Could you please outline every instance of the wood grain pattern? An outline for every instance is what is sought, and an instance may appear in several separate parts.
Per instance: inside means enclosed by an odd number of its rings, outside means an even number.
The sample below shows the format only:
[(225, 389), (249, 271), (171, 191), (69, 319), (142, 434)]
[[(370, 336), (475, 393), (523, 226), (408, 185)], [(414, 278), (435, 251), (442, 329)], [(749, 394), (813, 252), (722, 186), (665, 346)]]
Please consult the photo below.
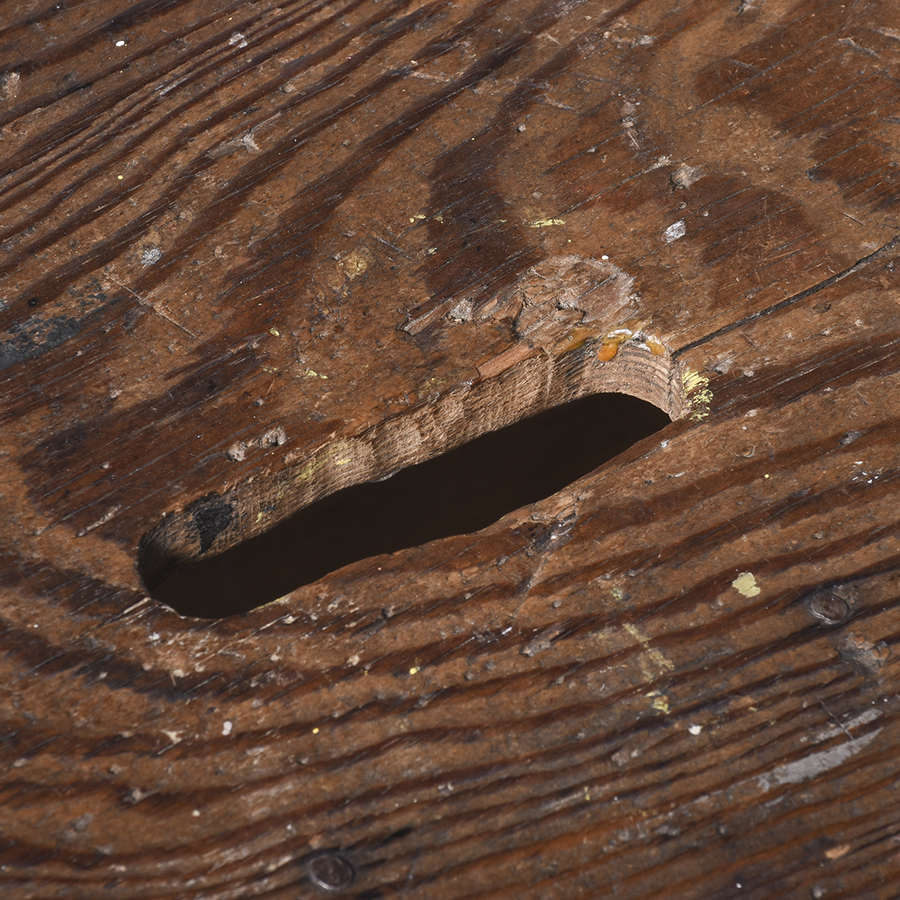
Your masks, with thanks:
[[(888, 0), (625, 0), (447, 0), (40, 2), (0, 1), (0, 889), (11, 898), (289, 898), (322, 896), (446, 898), (900, 898), (897, 741), (900, 544), (897, 505), (900, 238), (897, 234), (900, 8)], [(655, 402), (675, 419), (666, 429), (551, 497), (479, 531), (360, 561), (241, 617), (185, 619), (148, 596), (138, 565), (214, 554), (332, 489), (426, 457), (524, 414), (597, 390), (622, 390)]]

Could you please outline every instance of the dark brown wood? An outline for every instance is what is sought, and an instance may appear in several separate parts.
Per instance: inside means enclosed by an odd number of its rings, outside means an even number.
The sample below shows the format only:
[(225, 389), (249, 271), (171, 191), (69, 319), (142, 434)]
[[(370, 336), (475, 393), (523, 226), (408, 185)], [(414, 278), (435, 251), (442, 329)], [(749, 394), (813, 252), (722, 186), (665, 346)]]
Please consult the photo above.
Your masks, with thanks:
[[(0, 4), (0, 761), (0, 893), (9, 898), (301, 898), (333, 893), (362, 898), (890, 898), (900, 896), (898, 639), (900, 582), (898, 515), (900, 6), (888, 0), (628, 0), (617, 5), (566, 0), (357, 0), (310, 2), (3, 0)], [(245, 615), (184, 618), (147, 594), (171, 566), (217, 554), (339, 487), (380, 477), (540, 410), (600, 391), (621, 391), (655, 403), (674, 421), (587, 477), (481, 531), (354, 563)]]

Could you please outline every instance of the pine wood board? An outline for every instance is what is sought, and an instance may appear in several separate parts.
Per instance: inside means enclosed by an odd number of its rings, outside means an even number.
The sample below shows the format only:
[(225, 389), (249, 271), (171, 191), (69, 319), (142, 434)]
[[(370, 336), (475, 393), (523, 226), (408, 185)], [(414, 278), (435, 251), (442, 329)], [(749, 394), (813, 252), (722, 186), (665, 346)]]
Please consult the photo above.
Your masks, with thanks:
[[(897, 889), (897, 593), (898, 169), (900, 10), (885, 2), (440, 2), (108, 2), (47, 4), (0, 4), (0, 549), (1, 887), (12, 898), (296, 898), (334, 892), (356, 897), (894, 898)], [(516, 511), (485, 530), (358, 562), (241, 617), (185, 618), (149, 597), (145, 581), (173, 562), (215, 554), (328, 492), (428, 457), (522, 416), (585, 394), (616, 389), (655, 402), (674, 422), (550, 499)]]

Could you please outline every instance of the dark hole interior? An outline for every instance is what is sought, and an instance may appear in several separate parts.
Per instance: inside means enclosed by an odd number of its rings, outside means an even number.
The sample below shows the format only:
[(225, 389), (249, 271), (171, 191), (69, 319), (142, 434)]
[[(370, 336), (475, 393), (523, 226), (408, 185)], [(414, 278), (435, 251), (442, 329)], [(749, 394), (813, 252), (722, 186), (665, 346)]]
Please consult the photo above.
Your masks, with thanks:
[(355, 561), (410, 548), (440, 538), (479, 531), (518, 508), (546, 498), (615, 457), (636, 442), (657, 432), (671, 421), (666, 414), (651, 404), (623, 394), (596, 394), (565, 404), (485, 435), (433, 459), (402, 470), (385, 480), (355, 485), (323, 498), (266, 532), (189, 567), (171, 572), (152, 589), (152, 596), (184, 615), (212, 619), (246, 612)]

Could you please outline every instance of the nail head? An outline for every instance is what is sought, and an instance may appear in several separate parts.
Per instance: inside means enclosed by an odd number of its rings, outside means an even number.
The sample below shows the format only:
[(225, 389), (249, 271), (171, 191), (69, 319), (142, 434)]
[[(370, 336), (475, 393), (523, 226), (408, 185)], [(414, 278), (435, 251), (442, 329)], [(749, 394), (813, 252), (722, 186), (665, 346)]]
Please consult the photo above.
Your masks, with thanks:
[(812, 617), (826, 624), (833, 625), (841, 624), (849, 617), (850, 609), (848, 602), (829, 589), (819, 589), (810, 594), (806, 601), (807, 610)]
[(310, 879), (315, 886), (327, 891), (339, 891), (350, 887), (355, 878), (355, 872), (350, 862), (340, 855), (333, 853), (326, 853), (313, 858), (308, 865), (308, 871)]

